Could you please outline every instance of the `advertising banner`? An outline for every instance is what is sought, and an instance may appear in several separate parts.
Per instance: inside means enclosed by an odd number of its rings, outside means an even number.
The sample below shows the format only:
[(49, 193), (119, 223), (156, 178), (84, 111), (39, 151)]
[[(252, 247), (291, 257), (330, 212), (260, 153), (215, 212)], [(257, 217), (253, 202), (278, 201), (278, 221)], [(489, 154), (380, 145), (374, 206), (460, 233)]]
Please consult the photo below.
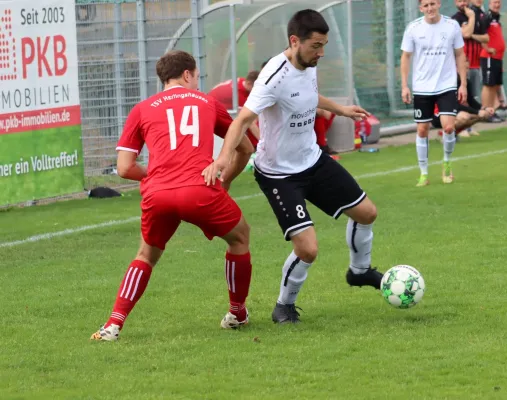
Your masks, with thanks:
[(50, 197), (83, 190), (84, 176), (78, 77), (77, 45), (74, 0), (0, 0), (0, 205), (12, 204), (28, 200)]

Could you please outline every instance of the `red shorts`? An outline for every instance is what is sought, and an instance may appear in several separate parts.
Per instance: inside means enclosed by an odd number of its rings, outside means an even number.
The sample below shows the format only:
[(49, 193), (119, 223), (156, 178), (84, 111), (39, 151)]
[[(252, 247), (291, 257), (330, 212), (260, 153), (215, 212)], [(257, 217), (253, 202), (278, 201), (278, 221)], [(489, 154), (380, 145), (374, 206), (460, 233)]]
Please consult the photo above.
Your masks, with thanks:
[(200, 228), (209, 240), (216, 236), (221, 237), (230, 232), (240, 221), (242, 213), (238, 206), (225, 190), (219, 187), (210, 187), (204, 186), (192, 186), (154, 192), (141, 202), (142, 215), (141, 220), (141, 230), (144, 241), (149, 245), (164, 250), (166, 244), (173, 235), (182, 221), (193, 224)]

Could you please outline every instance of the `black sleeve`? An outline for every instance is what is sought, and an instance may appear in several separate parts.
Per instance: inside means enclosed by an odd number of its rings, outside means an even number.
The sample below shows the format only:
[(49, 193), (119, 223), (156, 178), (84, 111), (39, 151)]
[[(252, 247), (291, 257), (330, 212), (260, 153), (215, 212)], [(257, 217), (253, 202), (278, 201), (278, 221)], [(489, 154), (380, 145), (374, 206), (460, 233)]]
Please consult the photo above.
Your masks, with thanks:
[(459, 104), (458, 107), (458, 112), (466, 112), (472, 114), (478, 115), (478, 114), (480, 110), (481, 109), (477, 110), (475, 108), (471, 107), (461, 104)]
[(489, 27), (491, 23), (492, 18), (490, 12), (486, 13), (484, 13), (477, 15), (476, 13), (476, 18), (479, 18), (479, 24), (480, 28), (478, 34), (486, 34)]
[(475, 114), (479, 114), (478, 113), (482, 107), (482, 105), (477, 101), (473, 95), (470, 95), (470, 94), (469, 90), (467, 96), (467, 101), (470, 107), (476, 110)]
[(461, 13), (462, 12), (458, 12), (452, 16), (452, 19), (456, 20), (460, 26), (461, 27), (464, 23), (468, 21), (468, 19), (465, 14)]

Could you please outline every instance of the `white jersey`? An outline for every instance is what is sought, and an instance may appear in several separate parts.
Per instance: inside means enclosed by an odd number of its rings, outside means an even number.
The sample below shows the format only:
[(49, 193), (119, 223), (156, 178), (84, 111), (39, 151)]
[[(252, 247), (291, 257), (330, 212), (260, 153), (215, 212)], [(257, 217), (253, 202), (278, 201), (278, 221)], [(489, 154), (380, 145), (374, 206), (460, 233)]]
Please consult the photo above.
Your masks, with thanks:
[(412, 76), (412, 90), (414, 95), (434, 95), (457, 89), (457, 71), (454, 50), (465, 47), (460, 27), (457, 21), (442, 15), (440, 21), (434, 24), (429, 24), (422, 17), (410, 23), (405, 30), (401, 47), (404, 52), (413, 53)]
[(316, 142), (316, 137), (313, 129), (318, 101), (317, 73), (315, 67), (299, 70), (294, 67), (282, 52), (270, 60), (262, 70), (252, 89), (244, 106), (253, 112), (259, 115), (260, 139), (255, 160), (255, 168), (263, 175), (274, 178), (282, 178), (306, 170), (315, 164), (321, 155), (321, 151)]

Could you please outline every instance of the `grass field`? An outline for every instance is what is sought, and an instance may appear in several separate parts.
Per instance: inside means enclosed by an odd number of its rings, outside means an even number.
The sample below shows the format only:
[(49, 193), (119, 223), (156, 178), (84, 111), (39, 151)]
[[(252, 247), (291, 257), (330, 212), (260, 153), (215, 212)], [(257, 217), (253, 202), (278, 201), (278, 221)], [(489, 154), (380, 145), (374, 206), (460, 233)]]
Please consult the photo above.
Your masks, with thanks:
[[(348, 264), (348, 249), (345, 242), (345, 217), (336, 222), (310, 206), (320, 242), (320, 254), (299, 297), (302, 323), (296, 326), (276, 326), (269, 317), (277, 297), (282, 264), (290, 251), (266, 201), (250, 174), (242, 174), (232, 191), (252, 227), (253, 280), (248, 303), (252, 323), (240, 331), (221, 331), (219, 323), (227, 309), (227, 292), (223, 272), (224, 244), (219, 240), (208, 242), (196, 227), (182, 225), (153, 274), (145, 295), (129, 318), (118, 343), (90, 343), (89, 336), (107, 319), (122, 277), (138, 246), (139, 195), (135, 191), (117, 199), (71, 201), (44, 206), (0, 212), (0, 399), (440, 399), (507, 399), (507, 264), (507, 181), (507, 131), (492, 131), (456, 144), (455, 184), (443, 185), (440, 180), (441, 143), (430, 142), (430, 187), (415, 188), (418, 176), (414, 145), (383, 149), (378, 153), (346, 153), (341, 161), (356, 177), (378, 207), (373, 256), (374, 264), (384, 271), (401, 262), (419, 268), (428, 286), (422, 303), (409, 311), (393, 309), (371, 288), (348, 288), (344, 278)], [(33, 236), (104, 223), (113, 220), (114, 224), (34, 241), (10, 244)]]

